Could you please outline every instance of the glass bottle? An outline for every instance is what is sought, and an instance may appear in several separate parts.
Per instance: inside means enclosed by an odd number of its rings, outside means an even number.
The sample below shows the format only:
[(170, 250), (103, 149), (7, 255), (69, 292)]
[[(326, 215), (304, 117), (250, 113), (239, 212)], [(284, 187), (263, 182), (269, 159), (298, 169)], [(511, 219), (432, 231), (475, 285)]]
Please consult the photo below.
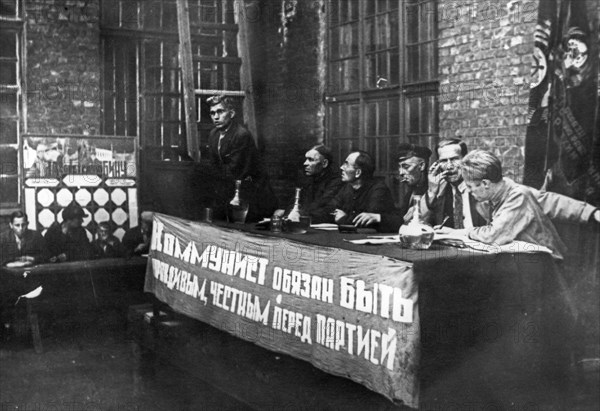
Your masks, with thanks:
[(410, 222), (401, 226), (399, 230), (399, 238), (403, 247), (414, 249), (428, 249), (432, 244), (434, 236), (434, 232), (433, 228), (421, 221), (420, 217), (419, 208), (421, 197), (420, 195), (414, 195), (412, 201), (413, 216)]
[(286, 218), (286, 220), (293, 222), (299, 223), (302, 215), (302, 211), (300, 203), (301, 193), (302, 188), (296, 188), (295, 190), (295, 197), (293, 205), (288, 214)]
[(228, 212), (227, 214), (229, 222), (244, 224), (247, 216), (249, 206), (247, 202), (240, 193), (242, 181), (240, 180), (236, 180), (235, 185), (235, 193), (233, 199), (229, 202), (228, 207)]

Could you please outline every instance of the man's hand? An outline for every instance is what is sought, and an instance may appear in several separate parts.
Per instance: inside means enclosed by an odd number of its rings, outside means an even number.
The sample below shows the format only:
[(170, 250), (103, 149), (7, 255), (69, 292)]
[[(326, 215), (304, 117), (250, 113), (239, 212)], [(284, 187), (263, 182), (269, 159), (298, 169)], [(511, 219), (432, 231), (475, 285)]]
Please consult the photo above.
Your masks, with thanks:
[(31, 263), (35, 262), (35, 257), (31, 256), (22, 256), (19, 258), (19, 262), (20, 261)]
[(381, 216), (380, 214), (363, 212), (358, 215), (354, 218), (352, 222), (355, 226), (360, 227), (364, 227), (373, 224), (382, 222), (381, 221)]
[(445, 178), (447, 174), (447, 171), (443, 171), (441, 166), (437, 161), (430, 166), (428, 176), (428, 194), (431, 200), (436, 199), (439, 195), (446, 183)]
[(346, 217), (346, 213), (343, 210), (337, 209), (331, 214), (333, 214), (335, 222), (338, 223), (345, 217)]
[(593, 216), (596, 222), (599, 223), (600, 223), (600, 209), (598, 209), (594, 212)]
[(141, 243), (137, 245), (134, 250), (135, 253), (142, 252), (144, 252), (147, 246), (145, 243)]
[(67, 260), (67, 257), (65, 253), (61, 253), (60, 255), (54, 256), (49, 259), (49, 261), (53, 263), (56, 262), (63, 262)]

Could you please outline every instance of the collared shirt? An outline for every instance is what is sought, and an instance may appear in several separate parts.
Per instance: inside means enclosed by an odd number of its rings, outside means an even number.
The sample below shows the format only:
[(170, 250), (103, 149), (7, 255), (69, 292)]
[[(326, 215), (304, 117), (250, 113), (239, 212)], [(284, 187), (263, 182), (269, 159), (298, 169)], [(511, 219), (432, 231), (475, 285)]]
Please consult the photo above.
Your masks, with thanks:
[[(457, 189), (461, 193), (462, 201), (462, 211), (464, 219), (463, 224), (464, 228), (473, 228), (473, 221), (471, 212), (469, 192), (468, 193), (467, 187), (464, 181), (462, 180), (458, 186), (451, 185), (452, 189), (453, 199)], [(453, 210), (456, 206), (454, 199), (453, 201)]]
[[(505, 177), (500, 184), (499, 190), (495, 194), (487, 203), (491, 213), (491, 221), (485, 226), (468, 229), (468, 236), (472, 239), (489, 244), (503, 245), (518, 240), (540, 245), (549, 248), (555, 258), (562, 259), (566, 248), (549, 218), (545, 213), (530, 189)], [(487, 204), (483, 203), (478, 206), (478, 210)]]

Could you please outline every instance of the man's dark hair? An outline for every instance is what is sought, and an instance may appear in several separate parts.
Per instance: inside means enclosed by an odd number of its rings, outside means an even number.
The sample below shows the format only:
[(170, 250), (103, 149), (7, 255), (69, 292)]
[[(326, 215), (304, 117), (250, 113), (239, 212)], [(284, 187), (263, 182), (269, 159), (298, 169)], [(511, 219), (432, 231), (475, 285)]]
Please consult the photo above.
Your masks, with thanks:
[(459, 138), (445, 138), (441, 140), (440, 140), (438, 144), (436, 146), (436, 154), (440, 155), (439, 154), (439, 148), (450, 145), (459, 145), (461, 149), (461, 154), (463, 157), (467, 155), (468, 151), (468, 150), (467, 146), (465, 142)]
[(223, 105), (225, 109), (230, 110), (235, 110), (235, 108), (233, 102), (230, 97), (223, 95), (214, 95), (216, 96), (209, 97), (206, 101), (209, 105), (210, 106), (214, 106), (219, 104)]
[(372, 178), (375, 170), (375, 166), (374, 161), (371, 155), (365, 151), (359, 150), (353, 152), (359, 153), (355, 161), (355, 166), (361, 170), (366, 180)]
[(320, 144), (312, 147), (311, 149), (316, 151), (325, 158), (328, 162), (328, 167), (332, 165), (333, 161), (333, 155), (332, 150), (328, 147), (322, 144)]
[(28, 220), (27, 216), (23, 211), (19, 210), (11, 213), (10, 218), (10, 223), (12, 224), (16, 218), (24, 218), (25, 222), (29, 221)]

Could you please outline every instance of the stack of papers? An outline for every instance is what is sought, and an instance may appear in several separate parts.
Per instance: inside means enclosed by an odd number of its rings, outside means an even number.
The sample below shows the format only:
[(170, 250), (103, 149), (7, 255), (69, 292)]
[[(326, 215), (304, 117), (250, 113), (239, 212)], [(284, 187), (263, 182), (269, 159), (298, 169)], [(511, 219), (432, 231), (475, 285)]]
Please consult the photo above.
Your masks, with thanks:
[(310, 227), (316, 229), (328, 231), (336, 231), (338, 230), (338, 226), (337, 224), (329, 223), (322, 223), (318, 224), (311, 224)]

